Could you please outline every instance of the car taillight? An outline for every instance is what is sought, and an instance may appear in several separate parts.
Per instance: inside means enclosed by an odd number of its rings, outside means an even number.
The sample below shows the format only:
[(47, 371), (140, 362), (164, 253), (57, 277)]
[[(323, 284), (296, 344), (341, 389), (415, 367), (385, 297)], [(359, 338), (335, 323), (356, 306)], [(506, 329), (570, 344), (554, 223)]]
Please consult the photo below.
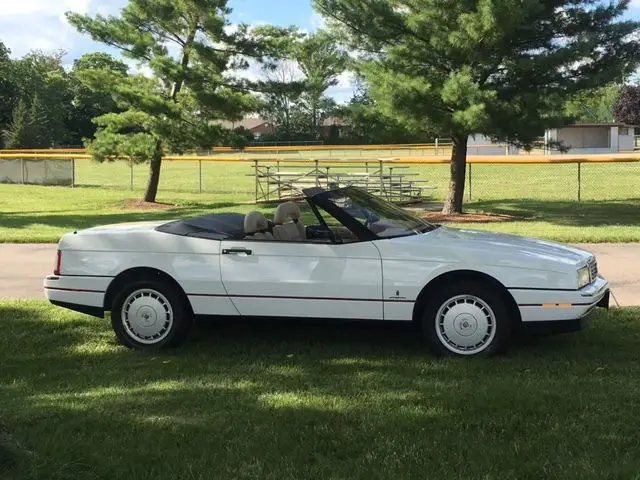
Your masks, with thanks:
[(57, 252), (54, 270), (54, 275), (61, 275), (62, 251), (58, 250), (57, 251)]

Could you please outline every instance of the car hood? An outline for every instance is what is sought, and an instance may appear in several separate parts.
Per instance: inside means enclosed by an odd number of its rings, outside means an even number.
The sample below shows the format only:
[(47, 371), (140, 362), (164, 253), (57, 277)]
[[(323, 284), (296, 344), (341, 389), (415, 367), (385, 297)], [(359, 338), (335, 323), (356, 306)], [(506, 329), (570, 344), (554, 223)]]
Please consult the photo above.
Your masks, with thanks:
[(403, 242), (431, 244), (435, 242), (453, 250), (464, 251), (475, 254), (482, 253), (487, 262), (492, 263), (492, 259), (502, 259), (506, 257), (522, 259), (522, 261), (546, 262), (561, 263), (567, 265), (584, 265), (593, 257), (592, 253), (583, 249), (554, 242), (520, 236), (483, 231), (442, 227), (425, 234), (397, 239)]

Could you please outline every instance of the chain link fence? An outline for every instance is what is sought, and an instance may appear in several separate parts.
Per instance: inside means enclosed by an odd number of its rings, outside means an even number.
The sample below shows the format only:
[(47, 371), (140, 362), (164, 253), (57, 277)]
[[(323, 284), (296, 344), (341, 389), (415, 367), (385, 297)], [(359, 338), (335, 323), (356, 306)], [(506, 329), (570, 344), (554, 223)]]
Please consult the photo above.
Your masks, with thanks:
[[(465, 201), (477, 202), (507, 200), (550, 200), (576, 202), (636, 199), (640, 197), (640, 161), (598, 163), (592, 162), (579, 163), (501, 164), (475, 163), (470, 156), (466, 174)], [(249, 162), (227, 161), (182, 160), (163, 162), (159, 191), (175, 194), (184, 193), (208, 195), (228, 197), (230, 201), (248, 202), (255, 200), (256, 186), (254, 165)], [(139, 192), (144, 189), (148, 180), (148, 164), (132, 165), (127, 160), (100, 164), (88, 159), (73, 160), (73, 181), (76, 186), (122, 189)], [(398, 170), (425, 187), (422, 196), (438, 201), (445, 199), (449, 183), (449, 165), (445, 163), (411, 163)], [(294, 167), (312, 169), (313, 162), (301, 162)]]
[[(621, 200), (640, 197), (640, 162), (541, 164), (499, 164), (471, 163), (467, 165), (465, 192), (465, 201), (507, 200), (514, 199), (579, 201)], [(255, 184), (254, 169), (251, 163), (239, 162), (176, 161), (163, 163), (160, 186), (160, 191), (211, 194), (232, 196), (240, 201), (249, 201), (255, 198)], [(100, 164), (90, 161), (75, 161), (75, 185), (121, 188), (137, 191), (144, 188), (148, 179), (148, 165), (131, 165), (127, 162), (117, 162)], [(447, 193), (449, 182), (449, 164), (412, 164), (404, 170), (413, 179), (421, 181), (424, 186), (435, 189), (424, 189), (424, 196), (443, 201)]]

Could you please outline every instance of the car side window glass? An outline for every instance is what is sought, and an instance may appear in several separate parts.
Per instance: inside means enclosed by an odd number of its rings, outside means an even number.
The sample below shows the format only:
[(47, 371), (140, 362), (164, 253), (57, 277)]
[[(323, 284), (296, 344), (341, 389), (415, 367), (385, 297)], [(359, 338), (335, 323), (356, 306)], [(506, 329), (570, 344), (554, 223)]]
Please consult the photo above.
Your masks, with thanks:
[(354, 233), (324, 209), (318, 206), (318, 210), (324, 221), (335, 237), (336, 243), (350, 243), (359, 242), (360, 240)]

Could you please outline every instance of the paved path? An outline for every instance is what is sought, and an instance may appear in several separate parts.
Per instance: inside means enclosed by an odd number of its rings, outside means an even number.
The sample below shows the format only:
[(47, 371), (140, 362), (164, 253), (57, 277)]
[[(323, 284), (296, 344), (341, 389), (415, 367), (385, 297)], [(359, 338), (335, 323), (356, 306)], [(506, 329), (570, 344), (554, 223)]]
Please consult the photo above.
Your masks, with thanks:
[[(55, 245), (26, 245), (0, 244), (0, 298), (44, 298), (42, 287), (43, 277), (52, 272), (55, 259)], [(584, 245), (584, 247), (594, 252), (597, 256), (601, 273), (610, 281), (614, 295), (621, 306), (640, 306), (640, 243), (632, 244), (602, 244)]]
[[(640, 306), (640, 243), (633, 243), (631, 244), (590, 244), (581, 246), (593, 252), (596, 256), (598, 261), (599, 269), (602, 275), (609, 280), (613, 294), (621, 306)], [(612, 299), (612, 304), (615, 305), (615, 300)]]

